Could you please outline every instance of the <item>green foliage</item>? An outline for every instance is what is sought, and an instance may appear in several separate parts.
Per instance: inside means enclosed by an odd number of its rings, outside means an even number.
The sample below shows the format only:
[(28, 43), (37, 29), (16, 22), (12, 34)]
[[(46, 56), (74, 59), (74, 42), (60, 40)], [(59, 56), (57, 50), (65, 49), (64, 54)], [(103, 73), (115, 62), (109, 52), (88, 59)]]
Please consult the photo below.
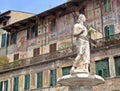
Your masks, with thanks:
[(15, 66), (19, 66), (20, 64), (21, 63), (17, 60), (14, 60), (13, 63), (14, 68)]
[(9, 63), (9, 59), (5, 56), (0, 56), (0, 69), (1, 69), (6, 65)]
[(0, 56), (0, 65), (4, 65), (9, 63), (9, 61), (7, 57), (5, 56)]

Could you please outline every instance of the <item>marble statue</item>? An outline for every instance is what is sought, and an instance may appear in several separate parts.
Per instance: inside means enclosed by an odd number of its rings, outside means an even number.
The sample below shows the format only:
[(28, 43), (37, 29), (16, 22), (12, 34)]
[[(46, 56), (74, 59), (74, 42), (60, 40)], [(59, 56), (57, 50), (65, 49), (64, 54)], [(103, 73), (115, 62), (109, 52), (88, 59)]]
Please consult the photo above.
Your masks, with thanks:
[(70, 72), (72, 74), (76, 73), (85, 72), (89, 73), (89, 69), (90, 59), (90, 53), (89, 42), (87, 37), (88, 31), (84, 24), (86, 20), (86, 17), (82, 14), (80, 14), (78, 18), (78, 22), (74, 25), (73, 32), (73, 36), (75, 37), (77, 50), (78, 52), (77, 57), (76, 57)]
[(74, 25), (73, 34), (75, 38), (76, 42), (76, 46), (78, 51), (78, 53), (76, 57), (72, 67), (70, 71), (70, 74), (68, 75), (63, 76), (59, 78), (58, 77), (57, 83), (63, 86), (69, 86), (69, 91), (93, 91), (92, 85), (93, 86), (97, 86), (98, 84), (102, 84), (104, 83), (104, 79), (101, 77), (97, 75), (91, 74), (89, 72), (90, 57), (90, 53), (89, 42), (87, 36), (88, 31), (84, 24), (86, 20), (85, 16), (82, 14), (80, 14), (78, 18), (78, 22)]

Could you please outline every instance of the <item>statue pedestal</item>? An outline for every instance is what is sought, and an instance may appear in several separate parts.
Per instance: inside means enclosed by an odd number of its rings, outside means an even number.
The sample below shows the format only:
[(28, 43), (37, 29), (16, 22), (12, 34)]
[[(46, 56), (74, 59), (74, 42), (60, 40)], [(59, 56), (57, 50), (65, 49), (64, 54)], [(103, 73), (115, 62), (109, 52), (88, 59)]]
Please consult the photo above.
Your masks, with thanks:
[(88, 73), (81, 72), (81, 73), (72, 74), (64, 76), (58, 79), (58, 84), (65, 86), (69, 86), (70, 88), (70, 90), (68, 91), (93, 91), (92, 88), (92, 86), (94, 86), (104, 83), (104, 79), (101, 77), (97, 75), (92, 75)]

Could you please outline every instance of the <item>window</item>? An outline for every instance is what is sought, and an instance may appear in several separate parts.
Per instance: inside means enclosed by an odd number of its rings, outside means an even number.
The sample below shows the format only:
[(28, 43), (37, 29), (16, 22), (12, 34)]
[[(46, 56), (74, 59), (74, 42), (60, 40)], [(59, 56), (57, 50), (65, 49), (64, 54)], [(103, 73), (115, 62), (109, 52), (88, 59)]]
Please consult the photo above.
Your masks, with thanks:
[(38, 56), (40, 52), (40, 48), (37, 48), (33, 50), (33, 55), (34, 57)]
[(104, 8), (105, 12), (110, 12), (112, 9), (112, 4), (111, 0), (104, 0)]
[(31, 27), (27, 29), (27, 39), (29, 39), (34, 38), (38, 36), (38, 24), (36, 24)]
[(26, 90), (30, 89), (30, 74), (26, 74), (28, 75), (25, 75), (25, 82), (24, 89)]
[(19, 58), (19, 54), (14, 54), (14, 60), (18, 60)]
[(8, 91), (8, 80), (4, 81), (1, 81), (0, 84), (0, 91)]
[(114, 38), (114, 34), (115, 30), (114, 25), (107, 25), (109, 26), (105, 26), (105, 36), (107, 40), (111, 39), (112, 38), (113, 39)]
[(52, 20), (51, 27), (51, 31), (54, 32), (55, 32), (55, 28), (56, 24), (55, 25), (55, 20), (56, 19)]
[(95, 62), (96, 70), (96, 74), (101, 76), (104, 77), (110, 77), (109, 66), (109, 64), (108, 59), (104, 59), (104, 60), (97, 61)]
[(3, 24), (3, 26), (7, 25), (7, 21), (4, 21)]
[(55, 86), (56, 84), (56, 69), (52, 70), (50, 72), (50, 86)]
[(7, 33), (7, 39), (6, 43), (7, 47), (9, 44), (9, 40), (10, 36), (9, 38), (9, 33)]
[(116, 76), (120, 76), (120, 56), (118, 57), (113, 58), (115, 59), (115, 68)]
[(118, 22), (120, 25), (120, 15), (118, 15)]
[(40, 72), (38, 73), (37, 74), (37, 88), (41, 88), (43, 85), (43, 74), (44, 73)]
[(14, 88), (13, 86), (13, 91), (18, 91), (19, 81), (19, 77), (14, 77), (14, 86), (13, 84)]
[(18, 34), (14, 33), (12, 34), (11, 35), (11, 39), (10, 44), (16, 44), (17, 35)]
[(57, 51), (56, 50), (56, 43), (52, 44), (50, 46), (50, 53)]
[(71, 66), (67, 67), (62, 68), (62, 76), (70, 74), (70, 72)]
[(6, 41), (7, 37), (6, 39), (6, 34), (2, 34), (2, 36), (1, 47), (5, 47), (6, 43), (7, 39)]
[(4, 90), (3, 89), (3, 81), (1, 81), (0, 84), (0, 91)]

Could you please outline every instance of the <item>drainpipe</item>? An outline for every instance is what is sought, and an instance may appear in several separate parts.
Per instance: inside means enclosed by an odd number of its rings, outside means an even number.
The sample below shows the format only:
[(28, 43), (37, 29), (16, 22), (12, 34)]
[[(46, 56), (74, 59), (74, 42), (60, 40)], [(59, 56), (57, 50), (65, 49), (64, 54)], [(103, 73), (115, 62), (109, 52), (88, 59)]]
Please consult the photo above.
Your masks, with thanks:
[(101, 21), (102, 33), (103, 37), (104, 36), (104, 32), (103, 23), (103, 17), (102, 4), (103, 0), (99, 0), (100, 9), (101, 13)]

